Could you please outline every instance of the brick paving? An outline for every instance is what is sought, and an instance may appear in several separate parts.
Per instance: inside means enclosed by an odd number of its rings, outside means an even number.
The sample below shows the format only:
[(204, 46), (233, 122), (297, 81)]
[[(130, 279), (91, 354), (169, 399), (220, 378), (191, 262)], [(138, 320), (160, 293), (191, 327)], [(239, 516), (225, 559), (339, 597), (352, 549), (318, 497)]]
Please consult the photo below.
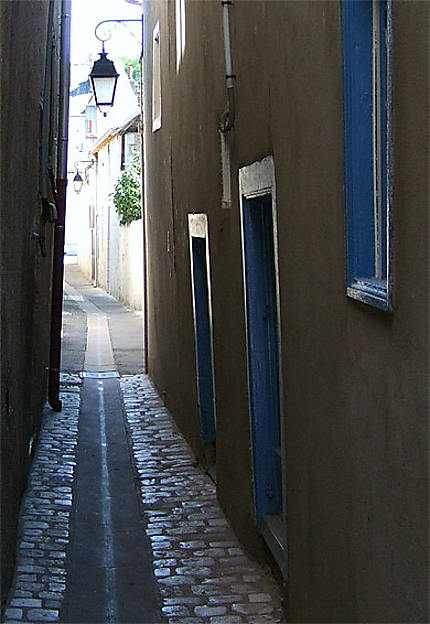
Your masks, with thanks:
[(245, 554), (217, 502), (215, 487), (211, 479), (197, 467), (191, 452), (147, 376), (135, 375), (121, 378), (120, 382), (143, 509), (148, 521), (146, 531), (152, 543), (154, 573), (163, 599), (162, 612), (170, 624), (251, 624), (278, 623), (282, 621), (282, 615), (279, 590), (272, 576)]
[(71, 512), (73, 501), (73, 484), (76, 461), (76, 452), (78, 433), (80, 378), (75, 375), (63, 375), (61, 398), (64, 410), (58, 414), (47, 410), (43, 418), (40, 436), (21, 508), (15, 577), (10, 593), (8, 606), (4, 614), (4, 621), (10, 624), (14, 622), (60, 622), (60, 610), (66, 588), (66, 558), (69, 541)]

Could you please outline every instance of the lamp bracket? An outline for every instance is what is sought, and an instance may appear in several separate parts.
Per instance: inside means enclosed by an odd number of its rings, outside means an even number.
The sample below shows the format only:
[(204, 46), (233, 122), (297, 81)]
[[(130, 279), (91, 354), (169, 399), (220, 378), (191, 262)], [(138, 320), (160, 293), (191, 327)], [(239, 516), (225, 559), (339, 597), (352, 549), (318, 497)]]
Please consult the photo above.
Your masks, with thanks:
[(98, 40), (102, 42), (102, 51), (105, 52), (105, 41), (109, 40), (111, 36), (111, 33), (109, 33), (109, 36), (103, 38), (97, 34), (98, 28), (104, 24), (109, 23), (113, 23), (136, 22), (143, 22), (143, 17), (138, 19), (110, 19), (104, 20), (98, 23), (95, 28), (94, 32), (95, 36)]

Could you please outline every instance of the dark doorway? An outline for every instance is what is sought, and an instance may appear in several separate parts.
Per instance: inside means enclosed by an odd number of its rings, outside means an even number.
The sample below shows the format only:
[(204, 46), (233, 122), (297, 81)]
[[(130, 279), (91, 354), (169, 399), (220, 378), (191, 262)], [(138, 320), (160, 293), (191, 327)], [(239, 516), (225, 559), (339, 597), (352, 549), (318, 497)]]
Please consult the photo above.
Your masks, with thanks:
[(282, 480), (280, 426), (279, 357), (279, 340), (273, 219), (272, 214), (272, 196), (268, 194), (260, 197), (243, 200), (244, 263), (245, 268), (248, 363), (248, 371), (253, 447), (256, 514), (258, 526), (265, 514), (277, 514), (282, 512)]

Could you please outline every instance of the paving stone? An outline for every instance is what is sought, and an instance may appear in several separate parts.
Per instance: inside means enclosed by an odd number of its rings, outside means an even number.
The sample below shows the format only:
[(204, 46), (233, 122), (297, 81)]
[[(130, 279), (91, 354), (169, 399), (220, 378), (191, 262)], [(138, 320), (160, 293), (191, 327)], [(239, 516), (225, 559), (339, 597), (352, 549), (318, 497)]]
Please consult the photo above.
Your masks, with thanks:
[(41, 566), (37, 566), (32, 564), (32, 563), (27, 564), (19, 563), (16, 568), (17, 572), (29, 572), (27, 573), (36, 572), (44, 572), (45, 568)]
[(168, 622), (170, 624), (208, 624), (208, 619), (197, 617), (190, 616), (185, 619), (183, 617), (179, 616), (180, 617), (169, 617)]
[(220, 594), (222, 595), (209, 596), (208, 601), (209, 605), (213, 605), (229, 603), (230, 604), (236, 603), (240, 602), (241, 598), (241, 596), (236, 594)]
[(226, 607), (217, 606), (217, 607), (202, 606), (194, 607), (194, 611), (196, 615), (205, 617), (225, 615), (227, 611)]
[(37, 575), (35, 574), (24, 573), (20, 573), (16, 575), (16, 579), (19, 581), (36, 581), (37, 579)]
[(178, 605), (174, 606), (168, 606), (162, 607), (162, 613), (166, 616), (186, 616), (190, 615), (190, 612), (188, 608), (184, 606)]
[(180, 542), (180, 547), (184, 549), (195, 549), (204, 547), (206, 545), (204, 541), (194, 541), (190, 540), (192, 541), (184, 541)]
[(46, 529), (49, 528), (49, 524), (45, 522), (39, 522), (31, 521), (26, 523), (25, 522), (25, 527), (30, 528)]
[(7, 619), (15, 619), (19, 620), (21, 619), (23, 614), (23, 610), (18, 608), (10, 608), (6, 609), (4, 614)]
[(33, 594), (32, 592), (27, 590), (23, 590), (16, 588), (13, 594), (13, 597), (16, 598), (31, 598)]
[(242, 617), (235, 615), (227, 615), (223, 616), (219, 616), (211, 617), (210, 618), (209, 620), (210, 624), (240, 624), (244, 621)]
[(48, 609), (55, 609), (59, 610), (60, 609), (62, 605), (61, 601), (51, 600), (45, 600), (44, 603), (44, 607)]
[(51, 599), (59, 601), (61, 601), (63, 597), (63, 594), (59, 592), (47, 591), (42, 591), (38, 593), (39, 597), (45, 600), (47, 599)]
[(159, 578), (163, 578), (171, 576), (171, 572), (170, 568), (156, 568), (155, 567), (154, 572), (155, 577)]
[(168, 578), (162, 578), (158, 579), (158, 583), (168, 586), (191, 585), (195, 583), (195, 578), (190, 576), (173, 575)]
[(186, 596), (180, 595), (173, 598), (164, 598), (163, 601), (164, 605), (168, 606), (175, 605), (190, 605), (195, 606), (201, 603), (199, 597), (190, 596)]
[(202, 568), (190, 566), (182, 566), (184, 567), (179, 567), (175, 569), (176, 574), (181, 575), (192, 575), (198, 578), (199, 577), (206, 578), (211, 575), (212, 569), (205, 567)]
[[(269, 618), (272, 623), (282, 620), (281, 603), (278, 587), (273, 578), (257, 564), (249, 559), (241, 547), (217, 502), (214, 483), (197, 466), (189, 449), (147, 377), (142, 374), (120, 379), (127, 418), (127, 422), (143, 508), (148, 521), (147, 533), (151, 540), (157, 581), (163, 598), (163, 613), (171, 624), (246, 624), (249, 618)], [(165, 607), (183, 607), (177, 611), (170, 611)], [(187, 608), (192, 615), (186, 615)], [(186, 583), (187, 578), (194, 582)]]
[(29, 598), (13, 598), (11, 601), (11, 607), (41, 607), (43, 602), (39, 599)]
[(31, 582), (25, 582), (20, 581), (16, 582), (15, 587), (18, 590), (26, 590), (33, 593), (33, 592), (38, 591), (44, 589), (44, 587), (43, 583)]
[(27, 616), (30, 621), (39, 622), (55, 622), (59, 621), (59, 611), (51, 609), (32, 609), (28, 611)]
[(49, 583), (49, 588), (48, 586), (49, 591), (58, 592), (64, 592), (66, 589), (66, 584), (64, 583)]
[(163, 567), (176, 565), (178, 559), (174, 558), (166, 558), (164, 559), (155, 559), (153, 563), (154, 563), (155, 566)]

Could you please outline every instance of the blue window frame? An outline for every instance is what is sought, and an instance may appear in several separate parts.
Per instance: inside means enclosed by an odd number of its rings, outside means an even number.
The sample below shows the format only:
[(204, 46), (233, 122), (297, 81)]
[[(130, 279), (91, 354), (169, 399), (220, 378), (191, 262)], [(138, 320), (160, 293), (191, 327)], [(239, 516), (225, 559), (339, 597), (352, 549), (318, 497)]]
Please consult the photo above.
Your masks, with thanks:
[(345, 168), (346, 232), (347, 254), (347, 295), (353, 298), (387, 311), (391, 311), (390, 240), (390, 171), (391, 85), (390, 81), (391, 65), (391, 0), (342, 0), (342, 13), (344, 86)]

